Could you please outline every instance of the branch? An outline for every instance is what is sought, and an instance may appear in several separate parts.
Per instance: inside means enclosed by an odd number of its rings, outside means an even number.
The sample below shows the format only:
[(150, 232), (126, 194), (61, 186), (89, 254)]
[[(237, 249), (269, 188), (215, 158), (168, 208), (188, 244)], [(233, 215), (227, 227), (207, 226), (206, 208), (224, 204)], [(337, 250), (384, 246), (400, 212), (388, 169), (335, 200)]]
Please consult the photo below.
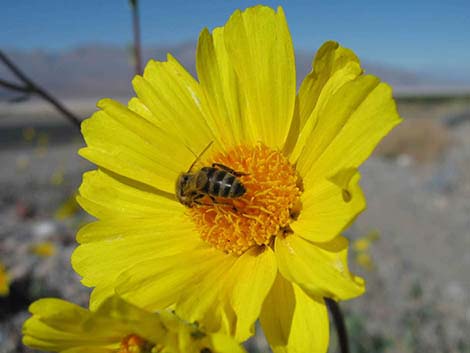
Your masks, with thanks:
[(52, 105), (61, 113), (73, 124), (79, 129), (81, 121), (77, 116), (70, 111), (59, 101), (43, 88), (36, 84), (23, 73), (0, 49), (0, 61), (4, 63), (9, 69), (24, 85), (23, 86), (0, 79), (0, 85), (12, 90), (36, 94), (41, 97)]
[(132, 11), (133, 30), (134, 48), (135, 71), (136, 75), (142, 74), (142, 65), (141, 52), (140, 29), (140, 24), (138, 6), (138, 0), (130, 0), (130, 3)]
[(338, 340), (341, 353), (350, 353), (347, 331), (345, 324), (343, 315), (338, 303), (332, 299), (326, 298), (325, 299), (326, 304), (333, 318), (333, 320), (337, 333)]
[(0, 86), (6, 87), (7, 88), (11, 90), (27, 93), (30, 93), (32, 88), (24, 86), (17, 85), (19, 84), (14, 83), (1, 79), (0, 80)]

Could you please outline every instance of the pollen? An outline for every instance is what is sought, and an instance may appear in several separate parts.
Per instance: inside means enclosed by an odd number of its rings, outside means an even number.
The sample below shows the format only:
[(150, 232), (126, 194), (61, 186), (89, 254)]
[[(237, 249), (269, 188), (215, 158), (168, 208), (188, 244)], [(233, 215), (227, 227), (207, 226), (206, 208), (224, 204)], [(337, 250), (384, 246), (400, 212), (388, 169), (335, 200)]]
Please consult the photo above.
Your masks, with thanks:
[(262, 144), (258, 144), (254, 147), (239, 146), (226, 153), (220, 153), (212, 157), (210, 163), (218, 163), (228, 167), (239, 173), (238, 179), (242, 183), (246, 190), (242, 196), (234, 198), (217, 198), (215, 202), (191, 208), (189, 211), (202, 239), (216, 248), (225, 252), (240, 255), (248, 249), (255, 246), (270, 246), (275, 236), (284, 235), (290, 231), (289, 225), (299, 214), (301, 209), (300, 196), (302, 187), (300, 178), (294, 167), (281, 152), (272, 149)]
[(122, 339), (118, 353), (149, 353), (152, 351), (153, 345), (139, 336), (134, 334), (130, 334)]

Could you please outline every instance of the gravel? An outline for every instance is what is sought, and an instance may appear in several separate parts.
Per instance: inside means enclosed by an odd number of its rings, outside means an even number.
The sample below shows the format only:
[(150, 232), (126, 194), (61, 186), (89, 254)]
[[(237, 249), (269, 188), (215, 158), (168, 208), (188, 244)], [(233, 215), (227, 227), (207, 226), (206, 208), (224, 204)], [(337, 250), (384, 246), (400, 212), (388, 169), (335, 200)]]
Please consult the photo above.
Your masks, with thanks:
[[(375, 269), (367, 270), (357, 264), (353, 253), (350, 260), (351, 266), (367, 280), (368, 291), (363, 297), (341, 304), (346, 315), (353, 352), (470, 352), (470, 242), (470, 123), (466, 122), (450, 130), (454, 142), (440, 159), (420, 165), (405, 154), (394, 159), (373, 157), (361, 168), (362, 176), (361, 183), (368, 198), (368, 209), (345, 234), (354, 240), (375, 229), (379, 230), (381, 238), (372, 245), (371, 252)], [(78, 226), (91, 219), (80, 210), (64, 220), (54, 217), (56, 210), (79, 186), (82, 172), (93, 167), (75, 154), (80, 145), (78, 137), (55, 144), (52, 140), (44, 147), (34, 143), (12, 146), (0, 150), (0, 224), (0, 259), (7, 267), (12, 277), (11, 296), (0, 299), (0, 353), (30, 351), (21, 345), (21, 325), (27, 316), (27, 304), (41, 296), (58, 296), (82, 305), (87, 305), (89, 290), (83, 287), (70, 265), (70, 255), (75, 246), (74, 237)], [(46, 241), (55, 244), (56, 252), (50, 256), (37, 256), (31, 250), (34, 245)], [(268, 350), (258, 338), (249, 343), (253, 351)]]

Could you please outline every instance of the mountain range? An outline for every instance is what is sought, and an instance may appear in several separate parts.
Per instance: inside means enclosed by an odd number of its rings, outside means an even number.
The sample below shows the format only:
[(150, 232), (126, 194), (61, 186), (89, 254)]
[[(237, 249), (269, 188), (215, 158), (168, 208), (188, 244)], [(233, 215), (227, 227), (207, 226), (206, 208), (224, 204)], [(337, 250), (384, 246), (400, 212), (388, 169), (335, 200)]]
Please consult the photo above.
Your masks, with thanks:
[[(39, 49), (27, 51), (11, 49), (4, 52), (31, 78), (59, 98), (118, 97), (128, 97), (132, 95), (131, 80), (134, 74), (131, 49), (115, 46), (100, 44), (90, 44), (67, 50), (55, 51), (48, 51)], [(462, 83), (449, 80), (444, 80), (425, 73), (418, 73), (384, 65), (368, 62), (364, 60), (363, 65), (367, 73), (376, 75), (393, 86), (396, 92), (412, 92), (416, 90), (438, 91), (450, 87), (461, 87)], [(185, 42), (175, 45), (163, 45), (145, 48), (143, 52), (144, 63), (151, 58), (158, 60), (165, 60), (166, 54), (170, 53), (178, 59), (191, 73), (195, 75), (195, 42)], [(314, 51), (296, 51), (297, 74), (298, 82), (310, 71)], [(10, 72), (0, 64), (0, 78), (15, 81)], [(0, 97), (13, 98), (15, 94), (0, 87)]]

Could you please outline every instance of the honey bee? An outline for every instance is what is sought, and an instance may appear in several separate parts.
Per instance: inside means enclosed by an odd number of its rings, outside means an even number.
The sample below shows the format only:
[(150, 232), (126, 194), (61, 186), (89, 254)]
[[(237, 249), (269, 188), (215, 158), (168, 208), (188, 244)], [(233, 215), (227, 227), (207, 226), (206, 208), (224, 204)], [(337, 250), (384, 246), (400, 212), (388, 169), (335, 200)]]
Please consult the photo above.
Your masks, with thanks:
[[(208, 146), (204, 149), (192, 164), (186, 173), (181, 173), (178, 177), (176, 183), (176, 198), (182, 204), (190, 208), (196, 205), (229, 204), (222, 201), (215, 200), (216, 198), (229, 199), (239, 198), (244, 195), (246, 191), (245, 187), (238, 177), (248, 174), (240, 172), (238, 172), (220, 163), (212, 163), (210, 167), (203, 167), (193, 173), (192, 170), (196, 163), (212, 144), (211, 141)], [(209, 204), (202, 201), (205, 195), (213, 202)]]

